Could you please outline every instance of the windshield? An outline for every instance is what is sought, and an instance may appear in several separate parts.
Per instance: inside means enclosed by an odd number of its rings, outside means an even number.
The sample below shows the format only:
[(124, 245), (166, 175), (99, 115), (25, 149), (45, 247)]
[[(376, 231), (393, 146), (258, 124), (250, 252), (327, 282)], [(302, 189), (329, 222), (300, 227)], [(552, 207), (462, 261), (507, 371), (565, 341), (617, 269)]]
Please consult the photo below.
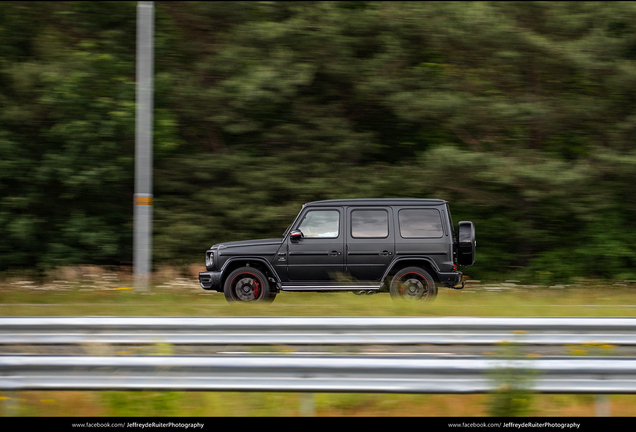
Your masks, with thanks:
[(282, 235), (283, 239), (287, 234), (290, 229), (292, 224), (290, 224), (283, 233)]
[(301, 208), (301, 210), (294, 219), (294, 221), (289, 225), (288, 226), (284, 232), (283, 231), (282, 237), (285, 238), (288, 234), (291, 228), (294, 224), (300, 215), (300, 214), (304, 208), (305, 205), (304, 204)]

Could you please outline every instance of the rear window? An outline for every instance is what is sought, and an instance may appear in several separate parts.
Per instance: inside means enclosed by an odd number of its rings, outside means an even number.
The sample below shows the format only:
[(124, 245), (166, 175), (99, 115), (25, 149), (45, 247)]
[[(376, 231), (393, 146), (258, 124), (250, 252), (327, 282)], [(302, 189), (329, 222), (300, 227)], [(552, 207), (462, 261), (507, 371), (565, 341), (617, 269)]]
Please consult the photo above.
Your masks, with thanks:
[(400, 230), (400, 234), (402, 238), (438, 238), (443, 236), (443, 230), (440, 212), (436, 209), (401, 209), (398, 214)]
[(388, 235), (388, 212), (385, 210), (355, 210), (351, 212), (351, 222), (352, 238), (386, 238)]

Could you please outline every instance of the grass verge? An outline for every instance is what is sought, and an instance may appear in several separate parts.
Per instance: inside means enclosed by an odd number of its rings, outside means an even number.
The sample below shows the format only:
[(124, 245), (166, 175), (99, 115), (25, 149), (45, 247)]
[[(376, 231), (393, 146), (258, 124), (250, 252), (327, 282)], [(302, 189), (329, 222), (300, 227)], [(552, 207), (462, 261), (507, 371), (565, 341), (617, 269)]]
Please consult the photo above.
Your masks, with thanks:
[[(70, 277), (37, 282), (21, 278), (8, 279), (0, 283), (0, 316), (530, 316), (578, 316), (587, 317), (634, 316), (636, 312), (636, 285), (625, 283), (582, 283), (575, 285), (531, 286), (508, 283), (471, 285), (461, 291), (442, 289), (434, 303), (393, 302), (387, 294), (357, 296), (350, 293), (281, 293), (272, 304), (228, 304), (222, 294), (202, 291), (194, 277), (186, 275), (166, 276), (145, 293), (136, 292), (130, 285), (130, 280), (116, 273), (92, 271)], [(0, 393), (2, 415), (21, 416), (299, 416), (306, 414), (301, 407), (307, 402), (299, 393), (133, 392), (26, 391)], [(313, 396), (313, 416), (488, 416), (493, 403), (492, 395), (404, 395), (382, 394), (319, 394)], [(535, 395), (528, 415), (547, 416), (595, 416), (595, 399), (593, 395)], [(636, 416), (636, 395), (610, 395), (611, 414), (617, 416)]]

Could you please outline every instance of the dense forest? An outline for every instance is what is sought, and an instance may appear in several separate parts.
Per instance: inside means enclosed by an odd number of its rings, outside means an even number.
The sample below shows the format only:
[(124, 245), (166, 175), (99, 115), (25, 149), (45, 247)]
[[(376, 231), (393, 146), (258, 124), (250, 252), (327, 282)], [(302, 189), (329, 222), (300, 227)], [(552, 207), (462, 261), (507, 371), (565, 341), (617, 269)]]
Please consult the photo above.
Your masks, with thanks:
[[(477, 278), (519, 277), (543, 281), (582, 277), (636, 279), (636, 199), (632, 188), (636, 180), (636, 2), (262, 2), (155, 2), (154, 187), (154, 265), (202, 262), (205, 249), (218, 241), (279, 236), (305, 202), (329, 198), (378, 197), (439, 198), (449, 200), (454, 220), (472, 220), (477, 228), (477, 262), (466, 273)], [(78, 264), (130, 265), (132, 260), (135, 106), (136, 2), (11, 2), (0, 3), (0, 270), (39, 269)]]

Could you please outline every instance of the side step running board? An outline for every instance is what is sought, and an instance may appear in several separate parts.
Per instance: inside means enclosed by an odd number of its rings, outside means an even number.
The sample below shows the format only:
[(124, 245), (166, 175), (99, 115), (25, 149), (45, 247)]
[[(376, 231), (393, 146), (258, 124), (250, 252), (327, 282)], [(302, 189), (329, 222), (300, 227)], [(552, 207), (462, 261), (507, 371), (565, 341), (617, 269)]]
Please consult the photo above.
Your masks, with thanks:
[(381, 285), (357, 285), (353, 284), (347, 285), (295, 285), (285, 284), (281, 286), (281, 290), (284, 291), (358, 291), (379, 290), (381, 287)]

